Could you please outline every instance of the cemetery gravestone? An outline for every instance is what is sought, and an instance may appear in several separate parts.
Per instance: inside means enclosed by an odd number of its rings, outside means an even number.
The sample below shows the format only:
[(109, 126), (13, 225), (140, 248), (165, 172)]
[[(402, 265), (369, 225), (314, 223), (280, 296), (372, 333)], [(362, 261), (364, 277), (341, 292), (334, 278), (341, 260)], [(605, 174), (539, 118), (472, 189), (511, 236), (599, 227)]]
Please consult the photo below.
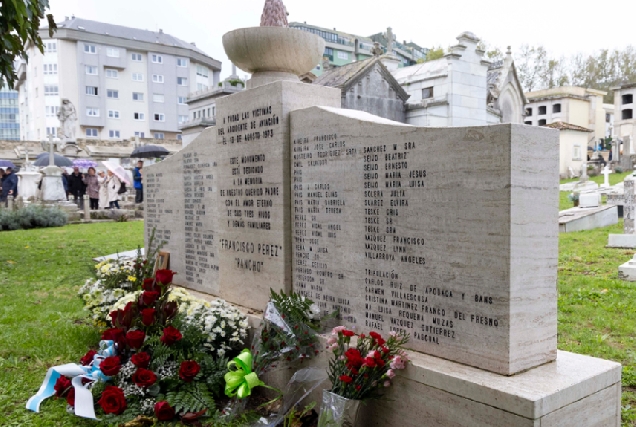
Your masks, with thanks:
[(609, 240), (608, 247), (625, 248), (636, 248), (636, 197), (634, 193), (634, 187), (635, 180), (633, 175), (628, 175), (624, 181), (623, 207), (624, 229), (624, 234), (609, 234)]

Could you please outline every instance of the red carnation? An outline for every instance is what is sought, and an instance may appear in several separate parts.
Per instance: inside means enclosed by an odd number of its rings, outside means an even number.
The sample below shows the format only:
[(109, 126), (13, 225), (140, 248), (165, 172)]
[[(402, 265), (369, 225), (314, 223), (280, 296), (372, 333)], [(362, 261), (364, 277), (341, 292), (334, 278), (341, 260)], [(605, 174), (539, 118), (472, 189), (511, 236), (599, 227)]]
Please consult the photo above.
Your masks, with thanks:
[(191, 382), (194, 378), (199, 373), (200, 369), (199, 364), (195, 361), (190, 360), (188, 361), (183, 361), (180, 366), (179, 372), (179, 376), (183, 381), (187, 382)]
[(106, 414), (114, 414), (119, 415), (124, 412), (127, 407), (127, 403), (124, 394), (123, 390), (118, 387), (112, 386), (106, 386), (98, 402)]
[(84, 366), (91, 365), (89, 364), (93, 361), (94, 357), (97, 353), (96, 351), (91, 349), (80, 359), (80, 364)]
[(368, 334), (374, 339), (377, 340), (382, 338), (380, 334), (374, 331), (372, 331)]
[(144, 291), (154, 291), (155, 289), (155, 280), (152, 278), (146, 278), (148, 279), (144, 279), (142, 287)]
[(172, 326), (168, 326), (163, 330), (163, 334), (160, 339), (164, 344), (169, 346), (178, 341), (182, 339), (182, 335), (179, 330)]
[(376, 363), (375, 359), (368, 357), (364, 359), (364, 365), (370, 368), (372, 368), (376, 367)]
[(352, 331), (348, 330), (343, 330), (342, 333), (345, 337), (351, 337), (355, 335), (356, 334)]
[(159, 292), (155, 291), (145, 291), (141, 294), (140, 299), (140, 301), (143, 305), (148, 306), (153, 306), (156, 301), (159, 297)]
[(118, 374), (121, 368), (121, 362), (119, 356), (113, 356), (105, 358), (100, 364), (99, 368), (105, 376), (113, 376)]
[(129, 331), (126, 335), (126, 342), (127, 340), (129, 346), (134, 349), (138, 349), (141, 348), (144, 342), (145, 337), (145, 333), (143, 331), (139, 330), (134, 330), (136, 331)]
[(132, 380), (137, 386), (142, 387), (150, 387), (156, 382), (157, 378), (155, 374), (151, 371), (143, 368), (139, 368), (132, 376)]
[(155, 320), (155, 316), (156, 310), (153, 308), (146, 308), (141, 311), (142, 321), (142, 322), (145, 326), (149, 326), (153, 324)]
[(166, 269), (156, 270), (155, 277), (158, 283), (165, 285), (172, 283), (173, 277), (175, 273), (173, 271)]
[(135, 354), (130, 359), (133, 364), (139, 368), (144, 368), (144, 369), (148, 367), (150, 362), (150, 356), (148, 353), (144, 352), (140, 352)]
[(75, 389), (73, 388), (72, 387), (69, 391), (69, 392), (66, 397), (67, 404), (73, 407), (75, 406)]
[(345, 375), (342, 375), (338, 378), (342, 381), (347, 384), (351, 383), (353, 380), (353, 378), (349, 376)]
[(56, 381), (55, 386), (54, 384), (55, 395), (59, 397), (63, 397), (72, 386), (71, 382), (68, 378), (64, 376), (60, 376)]
[(175, 416), (175, 409), (171, 407), (167, 401), (160, 401), (155, 404), (154, 409), (155, 415), (159, 421), (171, 421)]

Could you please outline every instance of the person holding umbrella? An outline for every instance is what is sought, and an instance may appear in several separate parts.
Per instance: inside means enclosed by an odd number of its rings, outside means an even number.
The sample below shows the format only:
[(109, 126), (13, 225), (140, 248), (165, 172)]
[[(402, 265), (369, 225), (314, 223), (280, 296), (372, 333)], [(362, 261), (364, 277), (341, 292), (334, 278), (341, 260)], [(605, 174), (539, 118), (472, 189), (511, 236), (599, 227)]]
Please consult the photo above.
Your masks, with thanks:
[(135, 204), (139, 204), (143, 202), (143, 188), (142, 177), (143, 161), (139, 160), (137, 163), (137, 167), (134, 168), (133, 175), (134, 187), (136, 192), (135, 197)]
[(119, 193), (118, 193), (121, 186), (121, 182), (117, 175), (116, 175), (108, 168), (108, 177), (106, 183), (108, 191), (108, 196), (109, 206), (110, 210), (115, 208), (120, 209), (118, 201)]
[(86, 186), (84, 183), (84, 175), (79, 172), (79, 168), (77, 166), (73, 168), (73, 173), (68, 176), (67, 180), (70, 194), (72, 194), (76, 203), (80, 209), (83, 209), (84, 201), (84, 197)]

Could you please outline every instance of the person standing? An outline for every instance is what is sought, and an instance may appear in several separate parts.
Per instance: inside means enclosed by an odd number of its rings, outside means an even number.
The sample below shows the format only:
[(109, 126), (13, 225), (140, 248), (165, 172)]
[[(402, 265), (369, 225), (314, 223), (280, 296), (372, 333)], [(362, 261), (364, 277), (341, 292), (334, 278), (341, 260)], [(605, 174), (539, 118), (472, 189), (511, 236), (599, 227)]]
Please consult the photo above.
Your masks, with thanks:
[(133, 175), (134, 187), (136, 191), (135, 198), (135, 203), (138, 204), (143, 203), (143, 188), (142, 177), (143, 161), (137, 161), (137, 167), (134, 168)]
[(109, 201), (107, 180), (106, 175), (104, 171), (98, 171), (99, 197), (99, 207), (105, 209), (109, 209)]
[(65, 169), (67, 168), (62, 168), (62, 173), (61, 178), (62, 176), (62, 182), (66, 197), (67, 202), (69, 199), (69, 184), (68, 179), (69, 175), (67, 170)]
[(89, 167), (87, 175), (84, 176), (83, 181), (86, 187), (90, 205), (90, 210), (98, 210), (99, 194), (99, 190), (100, 188), (97, 175), (94, 167)]
[(81, 210), (83, 209), (84, 197), (86, 187), (84, 183), (84, 176), (79, 171), (79, 167), (73, 167), (73, 173), (67, 178), (70, 193), (73, 197), (75, 202)]
[(12, 168), (8, 167), (4, 176), (2, 179), (2, 191), (0, 201), (5, 202), (9, 196), (17, 197), (18, 179), (16, 175), (12, 172)]
[(108, 197), (110, 210), (115, 208), (120, 209), (118, 201), (119, 194), (118, 192), (121, 186), (121, 181), (112, 171), (108, 170), (107, 186), (108, 192)]

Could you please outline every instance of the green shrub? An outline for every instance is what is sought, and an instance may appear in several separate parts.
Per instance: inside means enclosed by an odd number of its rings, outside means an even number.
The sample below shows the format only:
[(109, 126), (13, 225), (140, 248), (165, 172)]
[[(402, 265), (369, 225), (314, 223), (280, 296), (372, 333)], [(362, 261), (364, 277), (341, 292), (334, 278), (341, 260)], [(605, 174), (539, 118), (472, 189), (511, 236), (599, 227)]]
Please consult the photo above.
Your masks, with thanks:
[(0, 230), (12, 230), (36, 228), (47, 227), (58, 227), (66, 225), (68, 221), (66, 213), (58, 208), (50, 208), (39, 206), (32, 205), (15, 210), (0, 209)]
[(623, 173), (623, 169), (622, 168), (617, 166), (616, 168), (615, 166), (614, 172), (618, 174)]

